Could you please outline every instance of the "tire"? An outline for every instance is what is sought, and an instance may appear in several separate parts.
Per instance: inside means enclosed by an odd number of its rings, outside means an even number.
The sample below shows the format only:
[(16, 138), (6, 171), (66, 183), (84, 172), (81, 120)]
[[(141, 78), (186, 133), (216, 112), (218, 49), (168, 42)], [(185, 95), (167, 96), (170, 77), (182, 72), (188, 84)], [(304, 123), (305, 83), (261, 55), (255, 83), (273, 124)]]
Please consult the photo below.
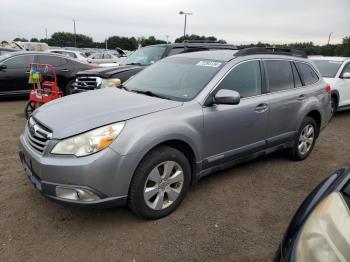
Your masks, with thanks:
[(331, 99), (331, 116), (333, 117), (337, 111), (337, 109), (338, 105), (337, 100), (336, 98), (332, 96)]
[[(290, 149), (290, 154), (292, 158), (293, 159), (297, 161), (301, 161), (307, 158), (312, 151), (316, 141), (317, 137), (319, 131), (316, 123), (314, 119), (310, 117), (306, 117), (303, 121), (299, 129), (293, 145), (293, 148)], [(312, 137), (312, 142), (311, 140)]]
[(73, 93), (72, 86), (72, 85), (75, 81), (74, 79), (72, 80), (70, 80), (67, 84), (64, 90), (64, 94), (65, 96), (70, 95)]
[(24, 115), (26, 119), (29, 119), (32, 114), (36, 108), (36, 103), (33, 101), (27, 101), (25, 105), (24, 111)]
[(131, 182), (128, 197), (128, 206), (134, 213), (146, 219), (158, 219), (166, 216), (176, 210), (184, 198), (190, 186), (191, 172), (190, 163), (183, 153), (173, 148), (166, 146), (160, 146), (149, 152), (140, 163), (137, 168)]

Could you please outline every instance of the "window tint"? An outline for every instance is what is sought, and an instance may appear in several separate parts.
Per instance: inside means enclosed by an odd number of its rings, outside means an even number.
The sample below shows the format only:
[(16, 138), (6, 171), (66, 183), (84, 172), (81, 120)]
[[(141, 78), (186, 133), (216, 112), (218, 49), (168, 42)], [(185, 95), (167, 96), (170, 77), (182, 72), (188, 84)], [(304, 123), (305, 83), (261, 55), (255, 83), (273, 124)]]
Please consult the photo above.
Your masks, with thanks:
[(104, 59), (111, 59), (113, 57), (109, 54), (104, 54)]
[(91, 57), (94, 59), (103, 59), (103, 54), (97, 53), (99, 54), (95, 54)]
[(291, 64), (290, 63), (289, 61), (279, 60), (266, 60), (265, 63), (266, 68), (268, 76), (269, 90), (271, 92), (275, 92), (284, 90), (293, 89), (294, 87), (294, 82)]
[(259, 61), (250, 61), (241, 64), (234, 68), (222, 81), (219, 85), (216, 91), (217, 92), (222, 89), (236, 90), (240, 94), (242, 98), (249, 97), (261, 94), (261, 74)]
[(182, 51), (183, 53), (185, 49), (183, 48), (172, 48), (169, 53), (168, 56), (170, 56), (182, 53)]
[(30, 63), (33, 63), (34, 61), (34, 55), (20, 55), (22, 56), (17, 56), (6, 61), (5, 64), (6, 64), (8, 69), (26, 68), (29, 68)]
[(296, 88), (301, 87), (302, 87), (302, 82), (300, 76), (294, 63), (292, 63), (293, 74), (294, 78), (295, 86)]
[(76, 54), (71, 52), (64, 52), (62, 53), (68, 56), (73, 58), (77, 58)]
[(302, 78), (304, 82), (304, 85), (310, 85), (318, 81), (319, 79), (316, 73), (312, 68), (311, 66), (305, 63), (303, 63), (297, 62), (297, 64), (299, 71), (301, 74)]
[(39, 62), (42, 64), (49, 64), (55, 66), (60, 66), (66, 63), (65, 59), (57, 56), (41, 55), (39, 55)]

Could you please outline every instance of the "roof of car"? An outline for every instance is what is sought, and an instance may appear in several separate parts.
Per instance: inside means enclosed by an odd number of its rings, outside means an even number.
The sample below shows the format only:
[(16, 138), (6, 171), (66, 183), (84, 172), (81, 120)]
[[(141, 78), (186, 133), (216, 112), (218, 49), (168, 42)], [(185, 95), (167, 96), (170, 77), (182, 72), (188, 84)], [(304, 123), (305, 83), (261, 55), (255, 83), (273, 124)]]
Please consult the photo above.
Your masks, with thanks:
[(159, 44), (147, 46), (144, 47), (170, 47), (174, 48), (179, 47), (198, 48), (220, 48), (225, 49), (236, 50), (237, 48), (235, 45), (222, 43), (216, 42), (203, 42), (197, 41), (199, 42), (194, 42), (188, 41), (190, 42), (177, 43)]
[(209, 59), (214, 60), (223, 61), (227, 62), (233, 59), (235, 54), (239, 51), (237, 50), (208, 50), (210, 51), (206, 51), (194, 52), (184, 53), (176, 55), (176, 57), (196, 58), (199, 59)]
[(337, 61), (342, 62), (350, 59), (349, 57), (343, 57), (327, 56), (323, 56), (319, 55), (321, 56), (308, 56), (309, 59), (314, 60), (324, 60)]

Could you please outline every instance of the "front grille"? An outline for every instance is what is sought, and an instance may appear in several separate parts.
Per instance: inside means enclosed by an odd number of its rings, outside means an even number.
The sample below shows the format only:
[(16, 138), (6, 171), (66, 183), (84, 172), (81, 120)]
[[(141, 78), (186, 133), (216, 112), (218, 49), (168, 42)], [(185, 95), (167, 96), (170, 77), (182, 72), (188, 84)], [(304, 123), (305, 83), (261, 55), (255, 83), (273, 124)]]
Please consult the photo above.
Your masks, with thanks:
[(49, 140), (52, 136), (51, 131), (37, 122), (32, 118), (30, 118), (25, 128), (24, 136), (29, 145), (35, 150), (40, 153), (43, 153), (45, 150)]
[(86, 91), (93, 90), (98, 88), (102, 81), (103, 80), (99, 77), (85, 76), (78, 76), (73, 84), (73, 92), (81, 92)]

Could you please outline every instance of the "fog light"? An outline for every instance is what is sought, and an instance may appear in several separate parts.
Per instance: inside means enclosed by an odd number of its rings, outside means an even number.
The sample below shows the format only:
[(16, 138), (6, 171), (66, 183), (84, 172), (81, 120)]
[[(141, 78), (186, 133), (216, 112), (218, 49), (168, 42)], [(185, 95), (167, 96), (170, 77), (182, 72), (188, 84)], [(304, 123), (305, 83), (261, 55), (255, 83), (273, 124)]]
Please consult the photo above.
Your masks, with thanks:
[(89, 190), (81, 188), (71, 188), (67, 187), (57, 186), (56, 189), (56, 196), (64, 199), (80, 201), (92, 201), (97, 200), (100, 198), (98, 196)]

